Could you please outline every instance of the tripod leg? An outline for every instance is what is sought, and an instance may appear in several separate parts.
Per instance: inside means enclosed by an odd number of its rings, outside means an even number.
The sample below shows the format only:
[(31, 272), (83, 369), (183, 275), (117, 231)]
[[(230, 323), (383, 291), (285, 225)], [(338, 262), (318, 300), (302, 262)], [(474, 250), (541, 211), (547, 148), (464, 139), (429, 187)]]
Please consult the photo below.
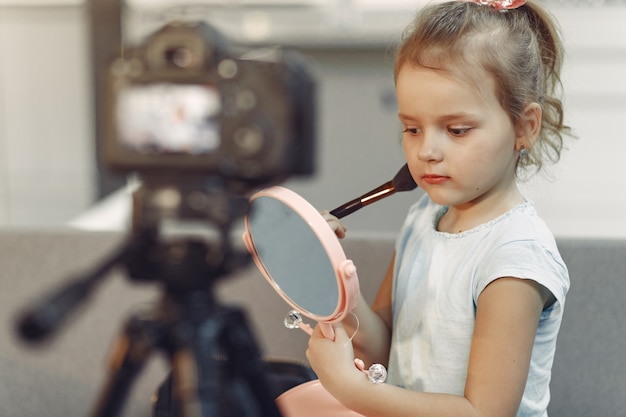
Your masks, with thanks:
[(132, 384), (143, 367), (156, 342), (157, 328), (154, 322), (144, 320), (137, 318), (130, 318), (123, 333), (116, 342), (110, 356), (110, 365), (109, 376), (99, 399), (92, 413), (92, 417), (114, 417), (120, 414)]
[(260, 353), (248, 328), (242, 312), (233, 308), (225, 308), (205, 316), (193, 337), (180, 342), (173, 357), (173, 372), (174, 398), (180, 407), (177, 416), (190, 417), (277, 417), (281, 416), (269, 387)]
[(220, 417), (220, 412), (220, 377), (216, 366), (208, 363), (215, 361), (204, 352), (195, 352), (191, 349), (179, 349), (175, 354), (172, 361), (173, 366), (174, 398), (179, 408), (176, 415), (186, 417)]
[(225, 322), (226, 333), (224, 338), (224, 342), (226, 346), (226, 351), (230, 353), (231, 362), (236, 367), (234, 371), (237, 375), (241, 375), (253, 394), (260, 411), (260, 416), (265, 417), (280, 417), (281, 415), (274, 398), (270, 390), (261, 353), (246, 320), (244, 313), (240, 309), (231, 308)]

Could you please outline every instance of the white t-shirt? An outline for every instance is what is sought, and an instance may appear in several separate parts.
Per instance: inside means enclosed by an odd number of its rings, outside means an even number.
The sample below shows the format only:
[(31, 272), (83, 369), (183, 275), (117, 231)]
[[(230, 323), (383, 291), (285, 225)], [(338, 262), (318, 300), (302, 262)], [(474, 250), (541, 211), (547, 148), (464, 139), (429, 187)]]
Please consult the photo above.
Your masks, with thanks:
[(568, 271), (559, 253), (552, 233), (538, 216), (532, 203), (528, 202), (519, 205), (494, 220), (462, 233), (453, 234), (436, 231), (436, 225), (446, 209), (435, 204), (426, 195), (411, 208), (397, 241), (393, 293), (393, 329), (388, 383), (419, 391), (463, 395), (478, 297), (489, 283), (501, 277), (514, 277), (534, 280), (550, 290), (557, 301), (542, 313), (533, 349), (529, 375), (517, 417), (534, 417), (547, 416), (546, 409), (550, 398), (549, 385), (557, 335), (561, 322), (565, 297), (569, 287)]

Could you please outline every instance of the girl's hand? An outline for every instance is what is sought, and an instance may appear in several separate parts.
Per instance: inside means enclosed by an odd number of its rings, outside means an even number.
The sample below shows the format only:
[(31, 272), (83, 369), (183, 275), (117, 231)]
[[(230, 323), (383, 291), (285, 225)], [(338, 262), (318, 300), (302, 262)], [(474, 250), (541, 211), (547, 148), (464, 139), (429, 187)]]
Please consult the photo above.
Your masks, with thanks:
[(325, 389), (341, 402), (348, 396), (363, 383), (369, 384), (366, 374), (355, 366), (354, 352), (351, 341), (343, 327), (339, 324), (334, 324), (335, 339), (331, 340), (323, 337), (320, 326), (316, 326), (310, 339), (306, 355), (309, 362)]
[(340, 222), (338, 218), (334, 216), (327, 210), (323, 210), (319, 212), (327, 222), (338, 238), (343, 239), (346, 235), (347, 227)]

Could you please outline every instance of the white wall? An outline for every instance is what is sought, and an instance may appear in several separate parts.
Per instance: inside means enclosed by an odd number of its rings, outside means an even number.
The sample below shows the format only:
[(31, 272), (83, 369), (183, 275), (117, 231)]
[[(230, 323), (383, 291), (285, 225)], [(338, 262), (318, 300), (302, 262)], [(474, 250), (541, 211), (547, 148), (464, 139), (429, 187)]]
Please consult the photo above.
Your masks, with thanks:
[(90, 79), (87, 55), (86, 21), (82, 7), (0, 7), (0, 224), (33, 226), (60, 223), (75, 215), (92, 203), (94, 193), (92, 159), (93, 147), (91, 122)]
[[(25, 226), (58, 224), (71, 218), (88, 206), (95, 194), (90, 80), (87, 54), (86, 17), (79, 5), (59, 7), (4, 7), (0, 2), (0, 225)], [(555, 181), (533, 180), (526, 188), (543, 216), (558, 236), (605, 237), (626, 238), (626, 196), (622, 179), (626, 174), (626, 136), (621, 124), (626, 117), (626, 5), (614, 2), (604, 8), (563, 8), (554, 11), (560, 19), (567, 42), (568, 53), (564, 78), (568, 121), (580, 138), (571, 143), (561, 162), (553, 171)], [(383, 41), (373, 47), (306, 49), (306, 53), (316, 60), (319, 73), (320, 114), (318, 172), (314, 179), (289, 181), (289, 185), (319, 207), (332, 208), (390, 179), (403, 162), (395, 113), (389, 56)], [(370, 206), (345, 219), (352, 231), (393, 233), (400, 225), (408, 204), (417, 197), (417, 193), (406, 193)]]

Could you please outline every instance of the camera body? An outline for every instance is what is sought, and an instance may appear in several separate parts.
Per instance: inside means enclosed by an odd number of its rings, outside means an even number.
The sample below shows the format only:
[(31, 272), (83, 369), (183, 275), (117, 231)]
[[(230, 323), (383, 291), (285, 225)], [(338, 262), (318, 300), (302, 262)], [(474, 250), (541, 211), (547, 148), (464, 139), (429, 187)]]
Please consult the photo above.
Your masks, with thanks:
[(291, 175), (302, 176), (311, 175), (314, 171), (316, 115), (315, 110), (315, 83), (303, 58), (299, 54), (273, 49), (249, 51), (245, 54), (236, 54), (221, 35), (205, 22), (168, 24), (149, 36), (143, 45), (124, 50), (124, 56), (111, 64), (108, 75), (105, 104), (105, 132), (100, 137), (100, 153), (105, 166), (117, 173), (137, 173), (146, 177), (213, 177), (250, 186), (255, 186), (280, 181)]

